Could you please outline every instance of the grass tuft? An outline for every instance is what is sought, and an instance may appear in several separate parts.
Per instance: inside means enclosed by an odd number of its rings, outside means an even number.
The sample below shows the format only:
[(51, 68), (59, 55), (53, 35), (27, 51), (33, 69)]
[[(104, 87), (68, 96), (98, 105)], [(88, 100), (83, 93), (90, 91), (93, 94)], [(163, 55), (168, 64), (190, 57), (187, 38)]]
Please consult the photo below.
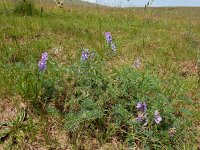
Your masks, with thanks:
[(16, 2), (14, 10), (14, 14), (25, 15), (31, 16), (36, 15), (37, 15), (39, 11), (37, 9), (34, 4), (33, 0), (21, 0), (17, 2)]

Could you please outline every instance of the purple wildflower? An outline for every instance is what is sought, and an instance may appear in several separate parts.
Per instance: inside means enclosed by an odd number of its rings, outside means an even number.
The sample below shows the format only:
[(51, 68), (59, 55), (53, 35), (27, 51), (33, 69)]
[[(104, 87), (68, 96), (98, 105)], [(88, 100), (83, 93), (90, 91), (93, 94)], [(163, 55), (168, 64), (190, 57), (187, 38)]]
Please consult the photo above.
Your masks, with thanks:
[(113, 43), (111, 43), (111, 47), (114, 53), (115, 51), (116, 53), (116, 45)]
[(110, 32), (105, 32), (105, 37), (108, 44), (111, 44), (112, 42), (112, 37)]
[(170, 128), (168, 134), (169, 132), (169, 136), (172, 137), (176, 134), (176, 128)]
[(143, 112), (146, 112), (147, 108), (147, 106), (145, 102), (138, 102), (136, 106), (137, 109)]
[(48, 53), (46, 52), (42, 54), (42, 58), (41, 59), (38, 63), (38, 66), (41, 71), (44, 71), (46, 68), (47, 62), (46, 62), (48, 59)]
[(90, 54), (88, 49), (86, 49), (82, 51), (81, 59), (82, 61), (86, 61), (89, 57), (89, 53)]
[(40, 60), (38, 64), (39, 69), (42, 71), (44, 71), (46, 68), (46, 61), (44, 61)]
[(46, 52), (45, 51), (42, 55), (42, 60), (48, 60), (48, 53)]
[(141, 62), (140, 59), (136, 59), (135, 63), (134, 61), (134, 66), (135, 68), (139, 68), (141, 66)]
[(154, 119), (157, 124), (159, 124), (162, 120), (162, 119), (158, 110), (156, 110), (154, 115)]

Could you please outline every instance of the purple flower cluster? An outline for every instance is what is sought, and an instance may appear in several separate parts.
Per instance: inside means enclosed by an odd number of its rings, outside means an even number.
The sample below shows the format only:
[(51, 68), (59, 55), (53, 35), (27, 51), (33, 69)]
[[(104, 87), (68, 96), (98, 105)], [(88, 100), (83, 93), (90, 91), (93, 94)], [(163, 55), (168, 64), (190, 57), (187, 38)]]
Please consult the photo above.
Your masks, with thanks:
[(114, 42), (113, 44), (111, 33), (109, 32), (105, 32), (105, 36), (107, 44), (109, 44), (109, 45), (114, 53), (116, 52), (116, 46)]
[(138, 102), (136, 106), (136, 107), (139, 111), (146, 112), (147, 108), (146, 102)]
[[(146, 110), (147, 112), (147, 106), (146, 102), (138, 102), (136, 105), (137, 110), (139, 111), (138, 116), (136, 119), (138, 122), (143, 123), (144, 126), (147, 125), (148, 121), (147, 115)], [(154, 121), (157, 123), (155, 124), (159, 124), (162, 120), (162, 119), (158, 110), (155, 110), (154, 117)]]
[(38, 66), (41, 71), (47, 70), (46, 69), (48, 57), (48, 53), (47, 52), (43, 52), (45, 53), (42, 53), (42, 57), (40, 61), (38, 62)]
[(146, 124), (147, 126), (148, 120), (146, 112), (147, 108), (146, 102), (138, 102), (136, 106), (137, 110), (141, 112), (138, 113), (138, 117), (136, 119), (138, 122), (143, 123), (144, 127)]
[(162, 119), (158, 110), (155, 110), (154, 117), (155, 122), (158, 124), (162, 121)]
[(81, 59), (81, 61), (85, 61), (88, 60), (88, 59), (90, 55), (90, 53), (88, 49), (84, 49), (82, 52)]
[(111, 44), (112, 42), (112, 37), (110, 32), (105, 32), (105, 37), (108, 44)]

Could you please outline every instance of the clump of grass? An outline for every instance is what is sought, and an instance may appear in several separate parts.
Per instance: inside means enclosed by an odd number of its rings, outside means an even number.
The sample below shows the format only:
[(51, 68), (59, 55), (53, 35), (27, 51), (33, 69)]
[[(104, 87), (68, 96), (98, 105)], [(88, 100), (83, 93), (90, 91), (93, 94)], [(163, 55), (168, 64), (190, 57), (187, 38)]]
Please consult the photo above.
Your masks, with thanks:
[(21, 0), (15, 4), (14, 13), (15, 14), (26, 15), (31, 16), (35, 14), (38, 14), (38, 11), (35, 6), (33, 1), (31, 0)]

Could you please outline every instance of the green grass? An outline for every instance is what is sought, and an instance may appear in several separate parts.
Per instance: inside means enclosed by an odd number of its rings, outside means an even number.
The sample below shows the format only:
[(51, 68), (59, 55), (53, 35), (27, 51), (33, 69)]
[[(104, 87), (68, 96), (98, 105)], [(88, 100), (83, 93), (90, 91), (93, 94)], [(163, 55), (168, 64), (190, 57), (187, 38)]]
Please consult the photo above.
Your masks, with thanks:
[[(198, 62), (200, 58), (199, 52), (200, 44), (200, 22), (199, 18), (200, 8), (148, 8), (146, 12), (141, 8), (131, 8), (127, 9), (99, 7), (91, 5), (77, 5), (70, 3), (62, 9), (56, 8), (53, 3), (35, 3), (35, 9), (40, 12), (42, 6), (44, 11), (30, 16), (25, 13), (19, 14), (14, 13), (15, 7), (13, 3), (5, 2), (0, 4), (0, 102), (5, 108), (12, 109), (13, 107), (17, 109), (16, 117), (5, 123), (5, 118), (0, 119), (0, 143), (4, 149), (28, 149), (32, 148), (53, 149), (57, 148), (66, 149), (125, 149), (129, 148), (148, 149), (199, 149), (199, 126), (200, 122), (199, 107), (200, 92)], [(147, 104), (149, 122), (147, 126), (143, 126), (136, 121), (137, 114), (136, 103), (144, 100)], [(105, 41), (104, 35), (105, 31), (110, 31), (117, 46), (117, 54), (111, 54), (111, 50)], [(43, 52), (48, 52), (49, 58), (46, 71), (42, 74), (38, 69), (38, 62)], [(84, 63), (80, 62), (82, 48), (87, 48), (96, 53), (95, 58)], [(157, 126), (153, 120), (155, 110), (159, 110), (163, 120)], [(176, 135), (171, 139), (168, 133), (171, 127), (176, 127)], [(138, 57), (142, 63), (141, 68), (134, 68), (133, 64)], [(0, 114), (5, 112), (0, 110)]]

